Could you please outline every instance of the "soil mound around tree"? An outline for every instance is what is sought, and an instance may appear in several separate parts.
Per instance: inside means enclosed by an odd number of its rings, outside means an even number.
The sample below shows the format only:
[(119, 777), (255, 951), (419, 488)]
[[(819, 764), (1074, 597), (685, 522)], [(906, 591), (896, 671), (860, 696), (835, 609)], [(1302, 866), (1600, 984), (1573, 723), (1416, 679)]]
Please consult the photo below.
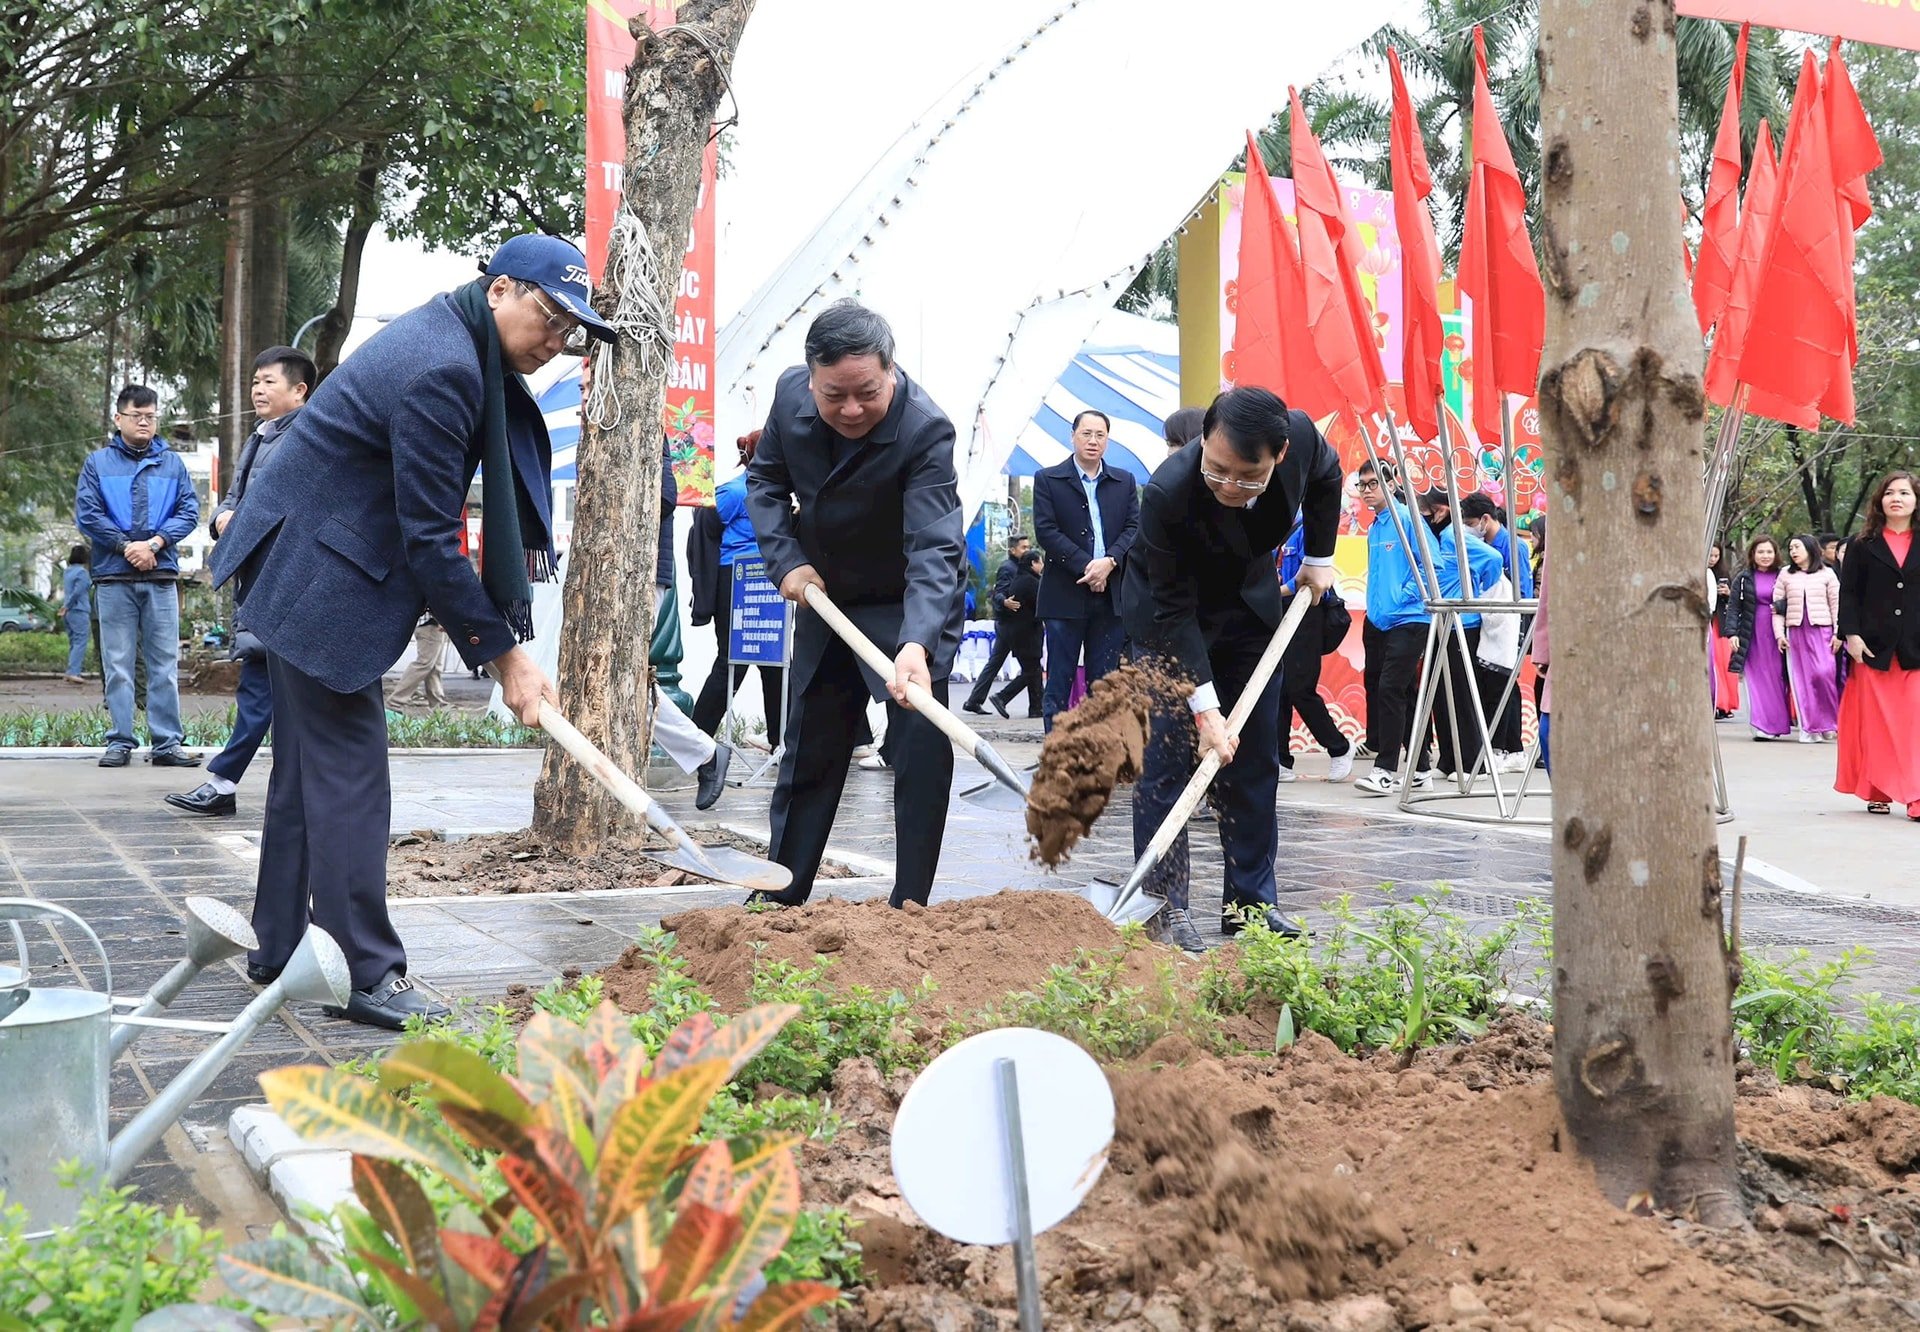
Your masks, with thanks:
[[(665, 845), (650, 832), (610, 843), (597, 855), (576, 858), (559, 852), (526, 830), (446, 840), (431, 832), (414, 832), (398, 839), (388, 856), (389, 895), (399, 897), (593, 892), (619, 888), (697, 886), (710, 882), (654, 859), (648, 852)], [(693, 828), (688, 833), (700, 845), (731, 846), (764, 859), (768, 850), (763, 842), (722, 829)], [(849, 878), (851, 870), (831, 861), (821, 866), (820, 878)]]
[(1035, 860), (1050, 868), (1058, 867), (1105, 809), (1117, 784), (1138, 779), (1141, 770), (1154, 705), (1178, 688), (1165, 677), (1138, 666), (1128, 664), (1098, 680), (1078, 706), (1057, 716), (1054, 727), (1043, 743), (1038, 770), (1031, 785), (1025, 818)]
[[(755, 959), (765, 957), (810, 966), (818, 956), (832, 959), (827, 982), (843, 990), (855, 986), (910, 994), (930, 975), (937, 985), (931, 1007), (965, 1015), (1038, 983), (1051, 966), (1070, 963), (1080, 949), (1107, 952), (1120, 944), (1115, 927), (1082, 898), (1069, 893), (1007, 892), (920, 908), (893, 909), (884, 901), (817, 900), (803, 907), (756, 913), (737, 908), (702, 908), (667, 917), (661, 924), (676, 935), (676, 954), (687, 961), (689, 974), (728, 1012), (744, 1007)], [(636, 949), (601, 974), (608, 998), (630, 1012), (645, 1010), (653, 971)], [(1126, 967), (1144, 981), (1167, 952), (1155, 946), (1131, 950)]]

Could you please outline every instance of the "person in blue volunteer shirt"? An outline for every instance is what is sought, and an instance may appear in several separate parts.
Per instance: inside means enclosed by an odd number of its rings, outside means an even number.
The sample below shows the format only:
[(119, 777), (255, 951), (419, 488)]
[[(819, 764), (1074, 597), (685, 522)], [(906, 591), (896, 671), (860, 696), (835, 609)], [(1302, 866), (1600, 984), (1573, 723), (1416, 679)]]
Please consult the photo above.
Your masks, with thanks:
[(158, 394), (146, 385), (128, 384), (116, 396), (114, 435), (84, 463), (76, 488), (76, 524), (92, 545), (92, 570), (101, 636), (102, 662), (111, 727), (100, 767), (127, 767), (134, 747), (135, 659), (138, 653), (146, 663), (149, 761), (156, 766), (197, 767), (201, 759), (183, 748), (177, 676), (180, 639), (177, 546), (198, 524), (199, 503), (184, 462), (158, 436)]
[[(688, 542), (691, 557), (695, 540), (705, 539), (711, 555), (715, 555), (711, 586), (703, 592), (702, 561), (689, 559), (694, 566), (696, 625), (710, 617), (716, 637), (716, 660), (694, 704), (692, 722), (711, 737), (717, 735), (727, 707), (728, 636), (734, 564), (760, 560), (760, 548), (747, 507), (747, 469), (755, 454), (762, 431), (756, 430), (736, 440), (741, 471), (715, 488), (713, 509), (704, 536), (699, 518)], [(780, 666), (759, 665), (758, 671), (769, 746), (777, 749), (781, 741), (781, 702), (785, 674)], [(732, 665), (734, 690), (738, 690), (750, 667), (745, 664)]]
[[(1436, 736), (1440, 771), (1449, 774), (1471, 773), (1480, 761), (1483, 745), (1481, 719), (1476, 713), (1480, 687), (1478, 655), (1481, 633), (1481, 616), (1474, 612), (1460, 615), (1466, 645), (1463, 651), (1460, 635), (1448, 634), (1446, 647), (1448, 667), (1447, 687), (1436, 694), (1433, 727)], [(1444, 598), (1485, 597), (1501, 579), (1504, 571), (1501, 557), (1495, 549), (1464, 528), (1456, 535), (1447, 493), (1435, 487), (1420, 497), (1422, 515), (1433, 534), (1437, 555), (1437, 571)], [(1464, 581), (1460, 565), (1460, 546), (1465, 545), (1467, 567)]]
[[(1497, 764), (1504, 771), (1520, 771), (1526, 766), (1519, 689), (1506, 689), (1513, 672), (1481, 663), (1480, 681), (1482, 699), (1488, 713)], [(1476, 493), (1461, 497), (1461, 519), (1465, 527), (1491, 546), (1500, 555), (1503, 571), (1512, 569), (1515, 534), (1508, 524), (1508, 514), (1488, 494)], [(1531, 552), (1523, 543), (1519, 551), (1517, 592), (1521, 599), (1532, 599), (1536, 595)], [(1505, 708), (1500, 707), (1501, 694), (1508, 696)], [(1524, 638), (1526, 619), (1519, 625)]]
[(1356, 791), (1375, 796), (1398, 792), (1406, 780), (1431, 781), (1419, 775), (1420, 749), (1409, 753), (1406, 779), (1400, 775), (1402, 751), (1411, 748), (1411, 729), (1419, 671), (1430, 624), (1421, 577), (1405, 541), (1421, 541), (1430, 553), (1433, 545), (1430, 532), (1388, 488), (1395, 482), (1392, 465), (1368, 458), (1356, 470), (1354, 485), (1359, 499), (1374, 515), (1368, 534), (1367, 614), (1363, 628), (1365, 663), (1363, 677), (1367, 709), (1368, 743), (1375, 753), (1374, 769), (1355, 783)]

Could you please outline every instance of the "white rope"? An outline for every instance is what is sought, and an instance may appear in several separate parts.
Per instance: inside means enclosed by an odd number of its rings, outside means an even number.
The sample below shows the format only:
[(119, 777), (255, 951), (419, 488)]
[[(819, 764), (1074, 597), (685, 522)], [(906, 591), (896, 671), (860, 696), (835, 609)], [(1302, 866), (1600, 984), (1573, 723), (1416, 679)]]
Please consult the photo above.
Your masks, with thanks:
[[(615, 307), (607, 320), (630, 353), (638, 357), (641, 377), (664, 376), (672, 361), (676, 335), (672, 302), (661, 300), (662, 270), (641, 219), (625, 206), (624, 198), (611, 229), (604, 285), (615, 293)], [(602, 430), (616, 428), (623, 415), (613, 376), (614, 343), (596, 342), (592, 355), (593, 382), (584, 410), (588, 421)]]

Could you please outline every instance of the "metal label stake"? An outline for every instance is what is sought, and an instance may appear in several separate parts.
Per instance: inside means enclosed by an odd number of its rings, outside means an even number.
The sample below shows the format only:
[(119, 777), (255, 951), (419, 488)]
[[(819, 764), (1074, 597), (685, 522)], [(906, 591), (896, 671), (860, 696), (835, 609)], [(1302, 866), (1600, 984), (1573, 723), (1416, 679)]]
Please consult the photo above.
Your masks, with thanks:
[(994, 1062), (999, 1091), (1009, 1191), (1011, 1197), (1014, 1229), (1014, 1252), (1019, 1321), (1022, 1332), (1040, 1332), (1042, 1326), (1039, 1283), (1020, 1108), (1017, 1067), (1013, 1059), (1001, 1058)]

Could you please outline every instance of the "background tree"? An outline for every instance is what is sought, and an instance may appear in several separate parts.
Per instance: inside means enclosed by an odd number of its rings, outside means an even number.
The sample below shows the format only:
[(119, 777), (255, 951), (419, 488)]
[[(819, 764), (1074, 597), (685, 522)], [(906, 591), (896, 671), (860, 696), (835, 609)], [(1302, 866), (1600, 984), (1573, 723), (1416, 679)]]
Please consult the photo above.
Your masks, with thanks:
[(1576, 1147), (1591, 1161), (1604, 1192), (1620, 1205), (1639, 1195), (1716, 1225), (1741, 1223), (1735, 1164), (1731, 999), (1739, 968), (1723, 937), (1721, 871), (1713, 817), (1710, 717), (1698, 690), (1707, 612), (1701, 563), (1703, 432), (1702, 346), (1680, 264), (1680, 218), (1670, 199), (1646, 188), (1647, 166), (1670, 154), (1679, 114), (1671, 7), (1638, 0), (1541, 0), (1541, 124), (1551, 127), (1544, 146), (1543, 273), (1550, 297), (1540, 399), (1554, 522), (1548, 558), (1554, 657), (1554, 1074), (1560, 1107)]
[[(672, 359), (673, 313), (712, 124), (753, 0), (686, 0), (673, 24), (656, 33), (635, 18), (636, 55), (627, 70), (623, 108), (626, 150), (622, 212), (632, 219), (617, 219), (597, 305), (622, 335), (614, 349), (595, 353), (595, 396), (610, 388), (615, 409), (603, 425), (590, 414), (578, 450), (579, 497), (567, 566), (582, 572), (566, 580), (558, 687), (570, 720), (627, 772), (643, 770), (648, 753), (649, 653), (657, 547), (667, 376)], [(534, 834), (572, 855), (599, 850), (624, 813), (580, 766), (550, 746), (535, 793)]]

